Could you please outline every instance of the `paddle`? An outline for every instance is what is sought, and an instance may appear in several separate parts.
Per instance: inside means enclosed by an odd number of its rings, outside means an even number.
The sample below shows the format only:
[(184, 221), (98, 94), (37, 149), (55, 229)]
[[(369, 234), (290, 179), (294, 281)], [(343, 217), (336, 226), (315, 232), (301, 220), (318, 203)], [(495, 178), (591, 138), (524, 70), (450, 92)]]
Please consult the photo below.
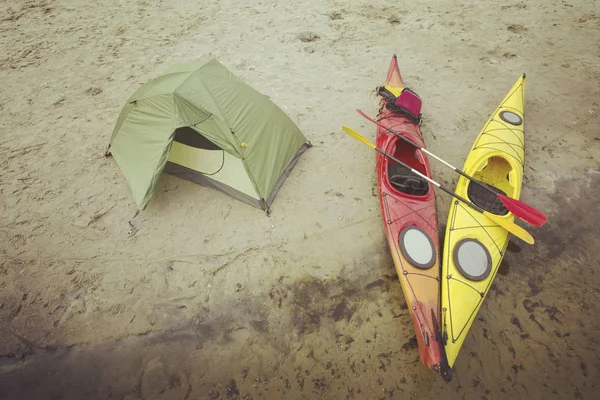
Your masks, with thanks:
[(476, 183), (481, 187), (495, 194), (508, 210), (513, 213), (516, 217), (520, 218), (529, 223), (536, 226), (543, 226), (549, 218), (540, 211), (525, 203), (502, 194), (495, 192), (490, 188), (437, 156), (401, 135), (392, 129), (371, 118), (359, 109), (355, 110), (361, 115), (378, 126), (383, 128), (390, 132), (399, 138), (410, 144), (449, 167), (472, 182)]
[(342, 129), (350, 136), (367, 145), (387, 157), (408, 169), (413, 173), (428, 181), (453, 197), (468, 205), (475, 210), (481, 213), (488, 218), (528, 244), (534, 244), (534, 238), (524, 229), (518, 225), (501, 217), (488, 212), (476, 205), (460, 196), (418, 171), (410, 167), (396, 158), (377, 147), (356, 131), (344, 125)]

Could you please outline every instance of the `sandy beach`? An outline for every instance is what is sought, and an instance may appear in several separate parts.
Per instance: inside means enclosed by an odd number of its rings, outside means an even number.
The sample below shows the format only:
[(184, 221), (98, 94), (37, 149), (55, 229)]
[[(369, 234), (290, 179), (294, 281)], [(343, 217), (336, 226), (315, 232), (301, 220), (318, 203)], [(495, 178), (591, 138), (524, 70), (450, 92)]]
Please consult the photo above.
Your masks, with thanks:
[[(600, 5), (589, 1), (474, 2), (310, 1), (147, 1), (18, 1), (0, 3), (0, 399), (440, 399), (594, 399), (600, 377), (600, 277), (596, 271), (600, 258)], [(375, 117), (379, 108), (375, 88), (383, 83), (392, 54), (396, 53), (405, 83), (423, 98), (423, 134), (429, 150), (460, 167), (481, 127), (522, 72), (527, 73), (525, 124), (525, 175), (521, 199), (548, 213), (549, 223), (540, 228), (526, 226), (537, 240), (531, 247), (516, 239), (459, 355), (452, 382), (447, 383), (419, 363), (414, 332), (385, 238), (376, 190), (375, 152), (342, 133), (341, 125), (348, 125), (373, 139), (376, 127), (354, 112), (358, 108)], [(137, 209), (126, 181), (114, 160), (103, 156), (117, 118), (127, 98), (141, 85), (177, 63), (213, 57), (284, 110), (313, 144), (299, 161), (273, 203), (271, 216), (219, 192), (164, 174), (148, 207), (132, 220)], [(435, 179), (453, 188), (458, 178), (452, 171), (432, 160)], [(438, 192), (439, 223), (445, 225), (450, 198)]]

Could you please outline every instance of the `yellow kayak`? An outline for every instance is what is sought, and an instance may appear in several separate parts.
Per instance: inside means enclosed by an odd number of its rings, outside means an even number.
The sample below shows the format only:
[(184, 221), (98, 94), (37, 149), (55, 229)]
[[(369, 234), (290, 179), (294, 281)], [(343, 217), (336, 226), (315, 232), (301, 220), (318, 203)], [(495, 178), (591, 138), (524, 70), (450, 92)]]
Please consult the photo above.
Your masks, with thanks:
[[(460, 201), (453, 200), (449, 212), (442, 261), (441, 315), (443, 336), (449, 365), (453, 366), (460, 349), (492, 283), (505, 252), (509, 238), (509, 232), (482, 214)], [(512, 198), (519, 199), (522, 184), (524, 155), (524, 94), (525, 74), (518, 80), (487, 122), (477, 138), (465, 162), (463, 171), (467, 174)], [(457, 184), (456, 193), (487, 211), (512, 222), (514, 217), (493, 193), (461, 176)]]

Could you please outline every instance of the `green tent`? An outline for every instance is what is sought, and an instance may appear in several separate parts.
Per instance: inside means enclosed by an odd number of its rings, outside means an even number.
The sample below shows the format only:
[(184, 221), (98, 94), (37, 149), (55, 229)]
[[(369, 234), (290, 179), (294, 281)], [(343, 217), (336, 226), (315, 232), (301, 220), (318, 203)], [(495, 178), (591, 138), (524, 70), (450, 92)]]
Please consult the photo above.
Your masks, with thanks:
[(284, 112), (266, 97), (242, 82), (215, 59), (204, 62), (195, 62), (173, 66), (166, 74), (152, 80), (138, 89), (127, 102), (121, 112), (111, 137), (107, 155), (112, 154), (125, 176), (139, 209), (144, 209), (150, 200), (158, 179), (163, 171), (222, 191), (235, 198), (267, 211), (280, 187), (300, 156), (311, 144), (299, 129)]

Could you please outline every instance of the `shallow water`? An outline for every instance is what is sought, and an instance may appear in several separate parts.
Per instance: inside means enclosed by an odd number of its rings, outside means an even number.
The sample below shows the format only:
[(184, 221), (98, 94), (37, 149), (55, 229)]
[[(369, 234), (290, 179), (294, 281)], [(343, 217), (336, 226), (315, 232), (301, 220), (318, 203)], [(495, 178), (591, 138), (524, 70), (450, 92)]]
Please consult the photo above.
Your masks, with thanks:
[[(164, 332), (135, 335), (93, 346), (80, 345), (70, 348), (41, 348), (23, 338), (26, 345), (22, 353), (0, 359), (0, 399), (191, 399), (198, 398), (221, 399), (309, 399), (319, 397), (337, 399), (437, 398), (442, 395), (452, 399), (595, 399), (600, 363), (597, 347), (600, 340), (598, 275), (596, 271), (600, 257), (600, 220), (598, 174), (588, 180), (563, 182), (559, 193), (552, 196), (558, 210), (544, 227), (532, 230), (537, 241), (533, 248), (515, 241), (506, 257), (507, 264), (498, 275), (458, 358), (452, 383), (447, 383), (420, 364), (410, 320), (390, 258), (367, 255), (339, 277), (330, 277), (318, 266), (307, 267), (297, 277), (275, 276), (259, 292), (251, 292), (239, 286), (238, 296), (215, 305), (208, 301), (194, 319)], [(379, 251), (386, 252), (383, 242)]]

